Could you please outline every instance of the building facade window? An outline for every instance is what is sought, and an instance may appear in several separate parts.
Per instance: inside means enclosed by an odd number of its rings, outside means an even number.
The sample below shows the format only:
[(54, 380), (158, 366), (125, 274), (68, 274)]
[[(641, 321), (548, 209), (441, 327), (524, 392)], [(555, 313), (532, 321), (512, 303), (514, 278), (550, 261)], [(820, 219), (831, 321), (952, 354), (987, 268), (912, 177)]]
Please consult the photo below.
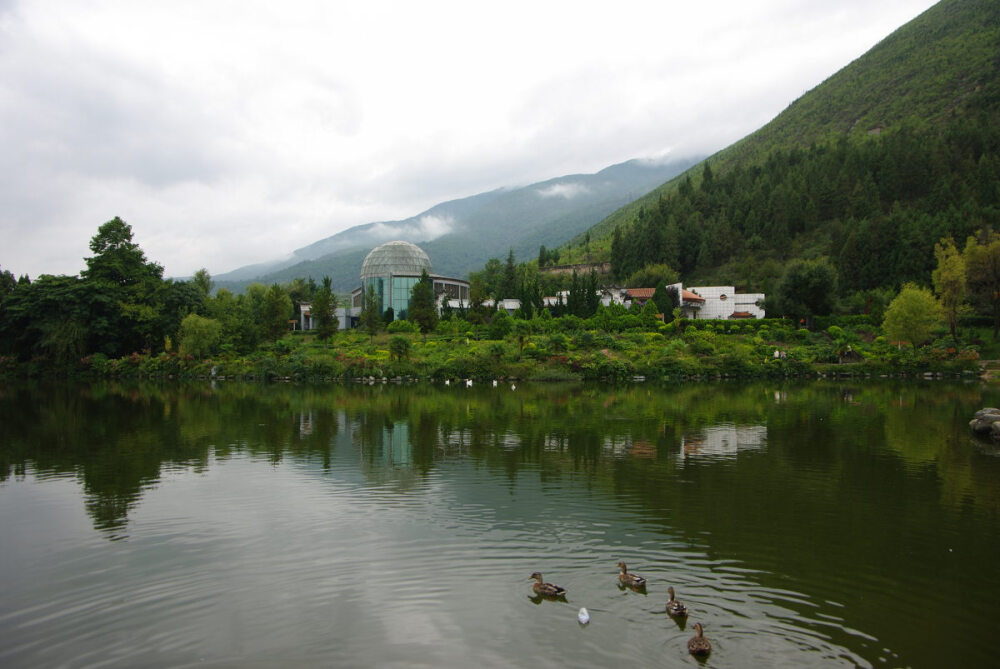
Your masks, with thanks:
[(401, 319), (406, 318), (413, 286), (420, 280), (419, 277), (397, 277), (393, 276), (391, 280), (392, 289), (391, 292), (391, 304), (396, 319)]

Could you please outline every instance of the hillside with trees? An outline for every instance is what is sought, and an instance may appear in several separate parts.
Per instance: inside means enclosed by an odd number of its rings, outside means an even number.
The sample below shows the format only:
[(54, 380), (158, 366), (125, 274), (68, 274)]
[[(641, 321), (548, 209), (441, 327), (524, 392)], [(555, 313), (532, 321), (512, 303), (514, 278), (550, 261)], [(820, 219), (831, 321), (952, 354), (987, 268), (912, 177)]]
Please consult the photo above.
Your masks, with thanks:
[(1000, 4), (990, 0), (943, 0), (794, 103), (765, 127), (609, 217), (559, 251), (568, 262), (580, 257), (610, 259), (615, 280), (620, 281), (647, 265), (667, 264), (688, 284), (732, 284), (749, 291), (774, 292), (792, 260), (826, 262), (835, 269), (840, 309), (864, 312), (874, 301), (884, 305), (904, 282), (930, 285), (935, 262), (934, 245), (949, 236), (961, 245), (977, 231), (1000, 227)]

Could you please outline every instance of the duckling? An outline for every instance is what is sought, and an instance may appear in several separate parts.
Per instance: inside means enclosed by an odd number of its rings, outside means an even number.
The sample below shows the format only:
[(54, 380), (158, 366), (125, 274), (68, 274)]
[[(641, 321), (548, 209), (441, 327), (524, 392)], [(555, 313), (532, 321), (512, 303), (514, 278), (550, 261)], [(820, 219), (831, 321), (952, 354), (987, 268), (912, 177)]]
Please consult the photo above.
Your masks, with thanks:
[(549, 583), (543, 582), (543, 578), (541, 572), (533, 572), (530, 577), (536, 581), (533, 585), (533, 591), (540, 595), (551, 597), (560, 597), (565, 596), (567, 591), (562, 587)]
[(701, 623), (697, 623), (693, 626), (696, 632), (695, 636), (691, 637), (688, 642), (688, 650), (691, 655), (698, 657), (705, 657), (709, 655), (712, 649), (710, 641), (703, 635), (703, 631)]
[(618, 577), (620, 583), (634, 589), (640, 589), (646, 587), (646, 579), (634, 573), (627, 572), (627, 566), (625, 562), (621, 561), (617, 564), (620, 570)]
[(669, 599), (666, 605), (666, 612), (671, 616), (676, 617), (687, 616), (687, 609), (685, 604), (675, 599), (675, 592), (672, 586), (668, 588)]

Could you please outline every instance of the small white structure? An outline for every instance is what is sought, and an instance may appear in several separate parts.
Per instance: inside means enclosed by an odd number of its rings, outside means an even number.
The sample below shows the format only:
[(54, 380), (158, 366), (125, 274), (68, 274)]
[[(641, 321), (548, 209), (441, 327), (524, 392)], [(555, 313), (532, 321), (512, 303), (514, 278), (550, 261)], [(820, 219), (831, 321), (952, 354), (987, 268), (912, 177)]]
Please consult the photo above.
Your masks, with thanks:
[[(516, 311), (521, 308), (521, 300), (514, 298), (501, 299), (499, 301), (489, 298), (483, 301), (482, 306), (490, 310), (497, 311), (502, 310), (506, 311), (508, 315), (513, 316)], [(445, 306), (454, 310), (459, 310), (470, 307), (469, 302), (453, 298), (441, 297), (438, 302), (438, 306), (439, 314)]]
[(508, 315), (513, 316), (515, 311), (521, 308), (521, 301), (516, 298), (508, 298), (497, 300), (490, 298), (483, 301), (483, 306), (495, 311), (503, 310), (507, 312)]
[(311, 303), (307, 302), (301, 302), (299, 305), (300, 316), (299, 329), (304, 331), (307, 330), (311, 330), (315, 328), (314, 322), (311, 311)]
[(705, 286), (701, 287), (689, 287), (687, 290), (705, 300), (699, 308), (690, 304), (691, 318), (704, 319), (734, 319), (765, 318), (764, 309), (759, 305), (763, 303), (765, 297), (763, 293), (740, 294), (736, 292), (735, 287), (731, 286)]

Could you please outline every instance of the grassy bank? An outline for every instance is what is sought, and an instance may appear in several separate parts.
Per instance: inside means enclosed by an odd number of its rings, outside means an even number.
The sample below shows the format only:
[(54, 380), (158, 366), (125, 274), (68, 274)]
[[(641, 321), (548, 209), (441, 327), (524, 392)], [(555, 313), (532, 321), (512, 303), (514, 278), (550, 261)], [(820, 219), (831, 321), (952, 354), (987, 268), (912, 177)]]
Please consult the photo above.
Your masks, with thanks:
[(501, 334), (486, 327), (463, 332), (423, 336), (412, 333), (380, 334), (373, 338), (359, 332), (342, 333), (323, 343), (311, 333), (293, 333), (248, 355), (223, 352), (201, 359), (172, 352), (133, 355), (116, 360), (97, 355), (82, 358), (71, 369), (51, 367), (42, 359), (24, 363), (0, 359), (0, 373), (31, 376), (55, 373), (104, 377), (190, 378), (207, 377), (250, 380), (291, 379), (305, 381), (369, 379), (443, 379), (596, 380), (620, 381), (641, 377), (651, 380), (908, 375), (935, 373), (950, 375), (978, 373), (980, 357), (993, 353), (983, 331), (963, 330), (957, 343), (944, 335), (921, 348), (891, 343), (866, 317), (853, 317), (814, 331), (795, 328), (790, 322), (777, 319), (754, 321), (681, 321), (646, 331), (612, 332), (550, 328), (546, 332), (523, 328)]

